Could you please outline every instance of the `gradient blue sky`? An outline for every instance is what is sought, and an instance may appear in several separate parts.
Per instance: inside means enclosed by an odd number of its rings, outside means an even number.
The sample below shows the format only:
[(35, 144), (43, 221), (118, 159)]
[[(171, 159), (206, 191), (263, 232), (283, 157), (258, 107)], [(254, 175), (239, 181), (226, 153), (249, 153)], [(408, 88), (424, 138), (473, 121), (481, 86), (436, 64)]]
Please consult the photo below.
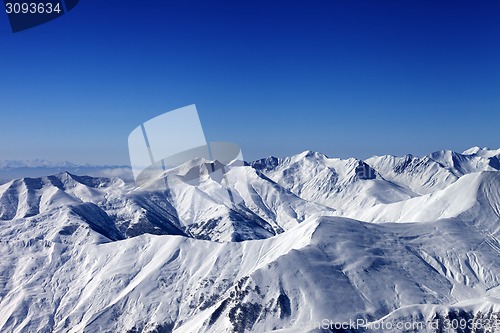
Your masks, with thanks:
[(296, 1), (290, 0), (172, 1), (82, 0), (76, 8), (59, 19), (30, 30), (14, 34), (8, 30), (6, 15), (0, 15), (0, 159), (26, 159), (43, 158), (56, 161), (68, 160), (79, 163), (128, 164), (127, 138), (132, 129), (144, 121), (169, 110), (191, 104), (197, 105), (208, 141), (231, 141), (241, 144), (246, 159), (250, 160), (270, 155), (283, 156), (310, 149), (332, 156), (365, 158), (375, 154), (422, 154), (445, 148), (460, 151), (474, 145), (500, 147), (500, 1), (360, 1), (352, 0)]

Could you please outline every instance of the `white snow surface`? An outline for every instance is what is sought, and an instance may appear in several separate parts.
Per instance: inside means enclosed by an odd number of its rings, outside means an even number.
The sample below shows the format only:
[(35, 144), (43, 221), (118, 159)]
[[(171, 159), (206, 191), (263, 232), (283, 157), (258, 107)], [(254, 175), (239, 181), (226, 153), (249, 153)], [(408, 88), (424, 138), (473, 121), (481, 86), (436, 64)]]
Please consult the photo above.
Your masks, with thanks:
[[(166, 173), (139, 189), (118, 178), (79, 176), (65, 172), (46, 177), (13, 179), (0, 187), (0, 332), (325, 332), (324, 322), (364, 321), (366, 325), (353, 328), (348, 332), (382, 332), (391, 330), (378, 328), (381, 323), (446, 321), (454, 318), (498, 323), (490, 332), (500, 332), (500, 180), (499, 151), (474, 147), (461, 154), (443, 150), (423, 157), (378, 156), (365, 160), (331, 158), (309, 151), (287, 158), (267, 158), (242, 166), (232, 167), (221, 180), (203, 172), (219, 163), (197, 159)], [(154, 182), (166, 180), (175, 187), (161, 188)], [(427, 325), (413, 332), (438, 332)], [(202, 174), (199, 178), (186, 180), (189, 174)]]

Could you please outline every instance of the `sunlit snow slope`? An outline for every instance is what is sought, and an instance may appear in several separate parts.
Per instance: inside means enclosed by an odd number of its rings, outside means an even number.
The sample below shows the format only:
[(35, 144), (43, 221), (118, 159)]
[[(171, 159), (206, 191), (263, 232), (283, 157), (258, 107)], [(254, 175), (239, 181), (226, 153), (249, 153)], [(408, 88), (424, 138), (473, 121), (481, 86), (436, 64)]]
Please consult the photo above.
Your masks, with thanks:
[[(365, 325), (345, 330), (326, 329), (322, 332), (386, 332), (377, 327), (381, 322), (443, 322), (454, 319), (496, 322), (500, 332), (500, 151), (474, 147), (461, 154), (449, 151), (436, 152), (421, 158), (408, 155), (404, 157), (378, 156), (364, 161), (335, 159), (309, 151), (287, 158), (266, 158), (247, 165), (229, 168), (222, 181), (204, 173), (218, 163), (198, 159), (163, 174), (158, 181), (170, 181), (175, 174), (200, 174), (198, 179), (184, 182), (178, 177), (174, 187), (161, 189), (153, 183), (137, 188), (118, 178), (98, 178), (61, 173), (46, 177), (13, 180), (0, 186), (0, 332), (270, 332), (321, 332), (317, 323), (362, 320)], [(447, 332), (429, 326), (411, 332)], [(489, 332), (475, 330), (459, 332)]]

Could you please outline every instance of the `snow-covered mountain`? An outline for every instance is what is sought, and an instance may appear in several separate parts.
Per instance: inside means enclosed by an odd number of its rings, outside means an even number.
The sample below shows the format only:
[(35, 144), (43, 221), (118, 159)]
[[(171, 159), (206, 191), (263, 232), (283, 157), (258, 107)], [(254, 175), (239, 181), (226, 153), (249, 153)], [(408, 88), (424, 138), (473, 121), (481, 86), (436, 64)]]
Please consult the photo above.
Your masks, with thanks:
[[(266, 158), (246, 165), (230, 167), (222, 178), (206, 170), (224, 169), (219, 163), (197, 159), (164, 173), (139, 188), (118, 178), (79, 176), (66, 172), (44, 177), (12, 180), (0, 186), (0, 332), (390, 332), (500, 332), (500, 190), (499, 151), (476, 148), (460, 154), (444, 150), (421, 158), (408, 155), (404, 157), (381, 156), (362, 161), (354, 159), (343, 160), (308, 151), (288, 158)], [(445, 330), (447, 322), (485, 324), (484, 330)], [(359, 325), (339, 328), (337, 324), (357, 320)], [(413, 324), (412, 329), (400, 329), (398, 324)]]
[(352, 158), (345, 160), (334, 158), (329, 158), (323, 154), (307, 151), (301, 154), (288, 158), (279, 158), (271, 157), (256, 161), (251, 164), (259, 173), (263, 174), (303, 199), (314, 202), (336, 209), (343, 209), (349, 207), (369, 207), (381, 203), (390, 203), (408, 199), (417, 195), (410, 190), (387, 181), (375, 170), (363, 161)]
[(129, 166), (117, 165), (93, 165), (89, 164), (81, 165), (75, 164), (67, 161), (63, 162), (55, 162), (39, 159), (34, 160), (0, 160), (0, 185), (11, 180), (26, 177), (40, 177), (47, 176), (65, 171), (80, 175), (87, 175), (97, 177), (119, 177), (127, 181), (131, 181), (133, 179), (131, 170)]
[(490, 150), (486, 148), (481, 148), (475, 147), (465, 151), (461, 154), (448, 150), (444, 150), (432, 153), (421, 158), (410, 155), (402, 157), (397, 157), (388, 155), (382, 156), (375, 156), (368, 159), (365, 162), (378, 171), (385, 179), (407, 188), (419, 194), (426, 194), (438, 190), (443, 189), (465, 174), (481, 171), (496, 171), (500, 170), (500, 150)]
[[(42, 159), (35, 159), (33, 160), (6, 160), (0, 161), (0, 169), (7, 169), (30, 168), (73, 168), (79, 166), (75, 164), (67, 161), (61, 162), (55, 162)], [(86, 165), (89, 166), (91, 165)]]

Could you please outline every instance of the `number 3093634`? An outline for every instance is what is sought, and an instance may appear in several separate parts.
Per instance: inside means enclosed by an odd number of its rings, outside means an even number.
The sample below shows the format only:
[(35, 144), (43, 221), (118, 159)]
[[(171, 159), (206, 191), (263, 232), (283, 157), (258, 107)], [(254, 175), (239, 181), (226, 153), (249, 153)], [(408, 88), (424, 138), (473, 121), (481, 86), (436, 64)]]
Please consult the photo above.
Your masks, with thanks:
[(54, 4), (49, 2), (45, 3), (11, 3), (7, 2), (5, 5), (7, 14), (42, 14), (61, 13), (62, 9), (60, 7), (60, 3), (56, 3)]

